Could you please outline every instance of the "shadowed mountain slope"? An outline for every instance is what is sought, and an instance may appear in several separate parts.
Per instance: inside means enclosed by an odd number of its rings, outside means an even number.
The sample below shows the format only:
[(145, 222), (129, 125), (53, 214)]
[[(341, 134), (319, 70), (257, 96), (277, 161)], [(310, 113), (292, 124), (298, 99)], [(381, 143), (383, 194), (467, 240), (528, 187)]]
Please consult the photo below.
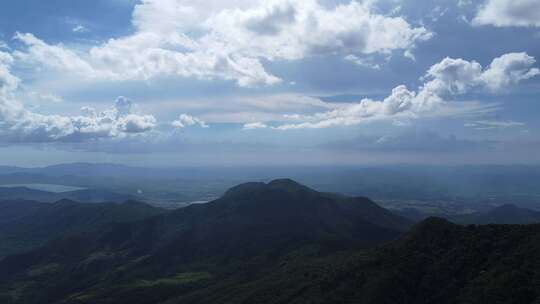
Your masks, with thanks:
[[(438, 218), (431, 218), (422, 222), (401, 238), (379, 247), (344, 251), (323, 255), (319, 249), (311, 247), (291, 251), (279, 258), (277, 262), (262, 264), (261, 258), (250, 259), (240, 264), (194, 264), (175, 269), (175, 272), (146, 272), (144, 279), (139, 277), (142, 264), (136, 262), (116, 264), (107, 274), (94, 277), (89, 275), (110, 266), (113, 260), (120, 260), (105, 253), (91, 255), (83, 262), (77, 261), (77, 256), (86, 250), (87, 243), (75, 238), (59, 242), (70, 245), (71, 251), (57, 250), (55, 254), (61, 255), (63, 261), (74, 261), (69, 268), (52, 257), (42, 258), (50, 249), (45, 248), (30, 255), (8, 258), (0, 267), (16, 264), (20, 272), (4, 277), (0, 286), (0, 297), (15, 303), (40, 303), (44, 298), (49, 303), (78, 304), (82, 303), (103, 304), (107, 303), (124, 304), (172, 304), (259, 303), (263, 304), (300, 303), (431, 304), (466, 304), (498, 303), (510, 304), (537, 303), (540, 299), (540, 265), (537, 260), (540, 255), (540, 225), (508, 225), (460, 226)], [(61, 275), (69, 275), (69, 283), (58, 284)], [(139, 273), (129, 271), (129, 267), (139, 269)], [(52, 242), (49, 246), (59, 245)]]
[(55, 203), (42, 203), (31, 201), (14, 200), (16, 201), (0, 201), (0, 256), (22, 252), (43, 245), (48, 241), (69, 234), (74, 234), (98, 229), (108, 223), (134, 221), (162, 213), (165, 211), (139, 202), (129, 201), (121, 204), (111, 203), (82, 204), (67, 200), (62, 200)]
[(328, 256), (291, 255), (271, 272), (251, 280), (226, 280), (162, 303), (170, 304), (191, 303), (195, 304), (224, 303), (234, 304), (245, 303), (346, 303), (387, 304), (401, 303), (406, 304), (473, 304), (492, 303), (509, 304), (540, 303), (540, 264), (537, 259), (540, 254), (540, 225), (520, 226), (516, 225), (458, 226), (443, 219), (431, 218), (422, 222), (401, 239), (378, 248), (351, 251)]
[(455, 216), (450, 218), (451, 221), (460, 224), (477, 224), (481, 225), (490, 224), (529, 224), (540, 223), (540, 212), (515, 206), (515, 205), (508, 204), (493, 209), (484, 213), (475, 213), (467, 215)]
[[(283, 179), (267, 183), (248, 183), (232, 188), (219, 199), (208, 204), (194, 205), (144, 220), (110, 225), (100, 230), (54, 241), (39, 249), (25, 254), (6, 257), (0, 264), (4, 271), (0, 276), (0, 290), (17, 290), (8, 294), (19, 303), (35, 303), (36, 299), (50, 303), (67, 303), (82, 294), (91, 294), (97, 297), (105, 290), (122, 294), (124, 286), (129, 293), (143, 282), (160, 289), (161, 283), (196, 277), (205, 277), (203, 285), (233, 276), (249, 278), (276, 264), (285, 256), (297, 251), (312, 250), (324, 254), (346, 249), (364, 248), (397, 238), (409, 225), (408, 221), (391, 213), (365, 198), (350, 198), (339, 195), (317, 192), (290, 180)], [(145, 303), (158, 303), (158, 299), (165, 299), (191, 290), (195, 287), (189, 284), (186, 289), (178, 288), (157, 293), (149, 292), (139, 299), (152, 299)], [(14, 278), (25, 284), (12, 285)], [(87, 303), (99, 303), (96, 298)]]

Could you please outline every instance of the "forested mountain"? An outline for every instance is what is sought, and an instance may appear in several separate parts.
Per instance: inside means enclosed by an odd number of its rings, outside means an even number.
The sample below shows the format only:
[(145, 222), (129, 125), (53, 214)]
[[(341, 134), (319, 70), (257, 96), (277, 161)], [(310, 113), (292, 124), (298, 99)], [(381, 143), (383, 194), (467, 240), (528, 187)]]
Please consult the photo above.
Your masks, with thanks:
[(15, 200), (11, 201), (0, 201), (0, 256), (23, 252), (45, 244), (48, 241), (70, 234), (74, 234), (98, 229), (103, 225), (108, 223), (134, 221), (164, 212), (165, 211), (142, 203), (131, 201), (123, 203), (106, 203), (86, 204), (78, 203), (68, 200), (62, 200), (55, 203), (43, 203), (32, 201)]
[(460, 224), (477, 224), (481, 225), (490, 224), (531, 224), (540, 223), (540, 212), (524, 208), (520, 208), (514, 205), (506, 204), (495, 208), (486, 212), (480, 212), (464, 215), (450, 217), (450, 221)]
[[(11, 304), (102, 304), (263, 303), (402, 303), (420, 304), (540, 303), (540, 225), (477, 225), (461, 226), (439, 218), (430, 218), (410, 228), (410, 223), (378, 206), (367, 198), (353, 198), (315, 191), (291, 180), (276, 180), (269, 183), (247, 183), (235, 187), (213, 202), (166, 212), (138, 220), (105, 224), (85, 232), (64, 236), (30, 252), (4, 257), (0, 262), (0, 301)], [(27, 210), (37, 208), (30, 202), (21, 202), (30, 206)], [(59, 206), (74, 203), (60, 202)], [(69, 218), (81, 216), (72, 213)]]
[[(276, 180), (269, 183), (249, 183), (240, 185), (229, 190), (219, 199), (208, 204), (194, 205), (143, 220), (107, 225), (98, 230), (56, 240), (39, 249), (24, 254), (9, 256), (0, 262), (2, 290), (18, 303), (59, 303), (80, 293), (84, 299), (98, 290), (120, 288), (126, 284), (136, 289), (140, 284), (160, 287), (160, 282), (190, 281), (194, 278), (228, 278), (236, 273), (245, 276), (257, 275), (263, 270), (274, 266), (284, 257), (296, 251), (313, 250), (323, 253), (371, 246), (395, 239), (411, 225), (408, 221), (392, 214), (366, 198), (351, 198), (339, 195), (318, 192), (290, 180)], [(168, 293), (157, 293), (155, 297), (166, 297)], [(73, 214), (68, 218), (78, 218)]]
[(288, 257), (271, 271), (255, 278), (222, 281), (162, 303), (342, 303), (391, 304), (397, 303), (410, 304), (471, 304), (492, 303), (509, 304), (538, 303), (540, 299), (540, 264), (537, 259), (540, 254), (540, 225), (508, 225), (460, 226), (439, 218), (430, 218), (417, 225), (407, 234), (398, 240), (377, 248), (349, 251), (328, 256), (295, 254)]

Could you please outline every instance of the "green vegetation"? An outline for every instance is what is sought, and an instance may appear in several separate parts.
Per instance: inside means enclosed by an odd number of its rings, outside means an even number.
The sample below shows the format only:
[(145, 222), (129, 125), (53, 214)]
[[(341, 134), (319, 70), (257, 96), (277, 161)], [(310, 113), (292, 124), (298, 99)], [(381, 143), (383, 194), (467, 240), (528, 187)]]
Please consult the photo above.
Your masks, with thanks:
[(137, 281), (134, 285), (135, 288), (146, 287), (152, 287), (160, 285), (181, 285), (198, 282), (198, 281), (211, 279), (214, 277), (210, 273), (206, 272), (189, 272), (187, 273), (180, 273), (172, 277), (156, 279), (157, 280), (141, 280)]
[(55, 273), (56, 272), (60, 271), (60, 265), (57, 263), (50, 263), (52, 264), (48, 264), (34, 268), (30, 269), (28, 272), (28, 276), (31, 277), (41, 276)]
[(121, 204), (109, 203), (83, 204), (65, 200), (50, 204), (31, 201), (14, 200), (14, 201), (0, 201), (0, 220), (0, 257), (7, 255), (24, 252), (43, 245), (48, 241), (68, 235), (97, 230), (106, 224), (134, 221), (161, 214), (164, 210), (141, 203), (130, 201)]
[[(327, 255), (335, 251), (376, 245), (396, 238), (411, 225), (408, 221), (391, 213), (365, 198), (351, 198), (339, 195), (318, 192), (289, 180), (277, 180), (270, 183), (249, 183), (232, 188), (221, 198), (211, 203), (192, 206), (140, 220), (105, 225), (83, 234), (72, 234), (48, 243), (43, 247), (25, 254), (7, 256), (0, 263), (0, 291), (10, 289), (17, 282), (24, 282), (23, 295), (16, 303), (159, 303), (227, 282), (236, 285), (256, 278), (270, 271), (285, 258), (303, 259), (307, 257)], [(68, 218), (86, 218), (89, 214), (83, 213)]]
[(9, 304), (209, 304), (221, 303), (234, 304), (255, 303), (268, 304), (289, 303), (464, 304), (507, 304), (540, 303), (540, 225), (510, 225), (460, 226), (438, 218), (427, 219), (405, 233), (411, 223), (378, 206), (368, 199), (318, 192), (289, 180), (278, 180), (270, 183), (248, 183), (232, 188), (222, 197), (214, 202), (159, 214), (138, 220), (110, 223), (80, 234), (66, 235), (30, 252), (4, 257), (0, 262), (0, 299)]

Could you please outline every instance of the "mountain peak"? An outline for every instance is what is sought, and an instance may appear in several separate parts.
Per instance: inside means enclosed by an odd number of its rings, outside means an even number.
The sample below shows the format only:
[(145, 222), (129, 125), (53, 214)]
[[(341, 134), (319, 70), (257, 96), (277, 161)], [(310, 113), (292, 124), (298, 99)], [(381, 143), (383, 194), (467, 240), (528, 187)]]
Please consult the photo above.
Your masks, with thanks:
[(226, 191), (223, 197), (230, 197), (248, 194), (256, 191), (261, 189), (266, 186), (265, 185), (264, 183), (260, 182), (247, 182), (249, 183), (244, 183), (233, 187)]
[(250, 182), (238, 185), (229, 189), (225, 194), (224, 197), (241, 196), (249, 195), (255, 192), (261, 191), (276, 190), (283, 190), (289, 192), (295, 192), (295, 193), (303, 191), (310, 192), (315, 192), (315, 191), (291, 179), (276, 179), (268, 183), (258, 182)]
[[(364, 223), (366, 226), (377, 225), (397, 231), (402, 231), (410, 226), (408, 221), (393, 215), (370, 200), (365, 198), (353, 198), (341, 195), (336, 195), (317, 191), (301, 184), (291, 179), (277, 179), (267, 183), (259, 182), (246, 183), (233, 187), (214, 203), (209, 203), (209, 206), (219, 206), (238, 220), (239, 215), (246, 216), (248, 222), (257, 219), (264, 219), (264, 221), (273, 221), (282, 225), (299, 226), (299, 223), (318, 223), (311, 227), (315, 231), (327, 229), (341, 231), (338, 227), (344, 222), (350, 221), (351, 226), (359, 226)], [(326, 228), (320, 228), (321, 223), (326, 223)]]
[(276, 179), (268, 183), (267, 185), (269, 188), (276, 189), (276, 188), (285, 190), (289, 191), (293, 190), (298, 191), (298, 190), (303, 191), (315, 191), (308, 187), (297, 182), (291, 179), (283, 178), (285, 179)]
[(291, 179), (287, 178), (283, 178), (281, 179), (275, 179), (268, 183), (268, 185), (273, 186), (302, 186), (302, 187), (304, 186), (295, 181)]

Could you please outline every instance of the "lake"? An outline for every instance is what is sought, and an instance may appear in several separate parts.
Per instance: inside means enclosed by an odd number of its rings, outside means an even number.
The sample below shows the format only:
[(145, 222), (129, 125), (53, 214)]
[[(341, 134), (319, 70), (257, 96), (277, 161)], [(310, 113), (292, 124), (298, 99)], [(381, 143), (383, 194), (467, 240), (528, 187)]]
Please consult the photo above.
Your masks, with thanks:
[(4, 185), (0, 185), (0, 187), (25, 187), (30, 189), (51, 192), (56, 193), (60, 193), (86, 189), (86, 188), (70, 186), (63, 185), (49, 184), (6, 184)]

